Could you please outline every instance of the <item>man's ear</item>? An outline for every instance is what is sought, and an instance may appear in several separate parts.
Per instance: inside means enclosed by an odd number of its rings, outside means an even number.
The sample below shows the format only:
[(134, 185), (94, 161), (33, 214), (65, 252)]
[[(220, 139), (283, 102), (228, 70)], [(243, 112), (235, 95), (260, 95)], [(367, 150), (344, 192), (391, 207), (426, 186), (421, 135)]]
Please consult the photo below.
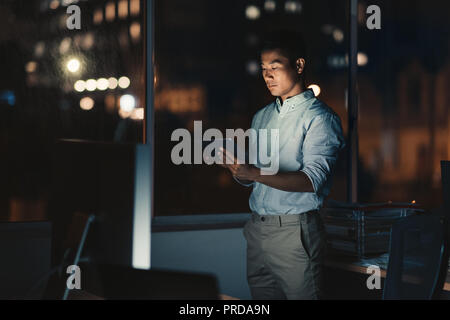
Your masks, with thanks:
[(305, 66), (305, 59), (301, 58), (300, 58), (296, 60), (296, 71), (298, 74), (302, 74)]

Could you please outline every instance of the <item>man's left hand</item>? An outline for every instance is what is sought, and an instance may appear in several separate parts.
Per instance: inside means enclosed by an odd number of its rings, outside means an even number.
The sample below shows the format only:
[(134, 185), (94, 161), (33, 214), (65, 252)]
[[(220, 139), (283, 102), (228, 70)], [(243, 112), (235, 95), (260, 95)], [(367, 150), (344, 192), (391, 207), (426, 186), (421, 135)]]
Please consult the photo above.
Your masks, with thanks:
[(260, 173), (260, 169), (252, 165), (244, 164), (239, 164), (234, 156), (230, 152), (223, 148), (220, 148), (219, 156), (222, 157), (225, 168), (226, 167), (229, 169), (233, 176), (241, 180), (254, 181), (259, 177)]

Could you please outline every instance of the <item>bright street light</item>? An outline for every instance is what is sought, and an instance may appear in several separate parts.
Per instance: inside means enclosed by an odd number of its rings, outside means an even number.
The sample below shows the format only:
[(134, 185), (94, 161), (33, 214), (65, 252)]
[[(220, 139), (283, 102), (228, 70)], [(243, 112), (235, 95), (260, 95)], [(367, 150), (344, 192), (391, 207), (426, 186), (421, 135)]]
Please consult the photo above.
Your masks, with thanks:
[(69, 72), (74, 73), (78, 72), (80, 70), (81, 64), (79, 60), (75, 58), (71, 58), (67, 63), (67, 68)]

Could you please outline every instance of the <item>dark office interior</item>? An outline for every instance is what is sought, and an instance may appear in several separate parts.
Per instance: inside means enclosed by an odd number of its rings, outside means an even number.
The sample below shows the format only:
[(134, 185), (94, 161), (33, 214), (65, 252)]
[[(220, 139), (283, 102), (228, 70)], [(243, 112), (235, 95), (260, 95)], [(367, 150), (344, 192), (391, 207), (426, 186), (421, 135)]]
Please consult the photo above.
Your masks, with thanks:
[[(252, 189), (241, 186), (226, 169), (210, 164), (174, 164), (170, 154), (177, 142), (171, 138), (174, 130), (185, 129), (194, 136), (194, 121), (202, 121), (203, 129), (250, 128), (254, 113), (274, 100), (262, 79), (257, 48), (266, 34), (276, 29), (290, 29), (302, 32), (307, 47), (306, 85), (340, 117), (346, 144), (334, 169), (332, 188), (320, 211), (327, 235), (327, 254), (324, 265), (326, 300), (450, 300), (448, 225), (450, 206), (450, 65), (450, 2), (442, 0), (191, 0), (0, 0), (0, 284), (0, 300), (124, 299), (160, 299), (251, 300), (246, 274), (246, 242), (242, 231), (251, 214), (248, 201)], [(368, 6), (380, 8), (380, 28), (368, 29)], [(80, 28), (68, 28), (69, 6), (79, 8)], [(76, 288), (68, 286), (67, 278), (71, 276)], [(81, 270), (82, 280), (75, 278), (77, 268)]]

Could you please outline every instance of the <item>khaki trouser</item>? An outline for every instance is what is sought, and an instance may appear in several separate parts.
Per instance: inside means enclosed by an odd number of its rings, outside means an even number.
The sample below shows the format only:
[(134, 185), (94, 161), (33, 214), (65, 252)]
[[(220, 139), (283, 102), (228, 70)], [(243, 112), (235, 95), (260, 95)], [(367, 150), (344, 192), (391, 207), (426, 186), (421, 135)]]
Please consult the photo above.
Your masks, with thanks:
[(281, 299), (319, 299), (323, 297), (323, 266), (326, 246), (324, 225), (318, 211), (314, 210), (302, 214), (276, 215), (260, 215), (253, 213), (251, 218), (244, 226), (244, 235), (247, 241), (247, 278), (253, 299), (262, 300), (268, 299), (272, 300)]

